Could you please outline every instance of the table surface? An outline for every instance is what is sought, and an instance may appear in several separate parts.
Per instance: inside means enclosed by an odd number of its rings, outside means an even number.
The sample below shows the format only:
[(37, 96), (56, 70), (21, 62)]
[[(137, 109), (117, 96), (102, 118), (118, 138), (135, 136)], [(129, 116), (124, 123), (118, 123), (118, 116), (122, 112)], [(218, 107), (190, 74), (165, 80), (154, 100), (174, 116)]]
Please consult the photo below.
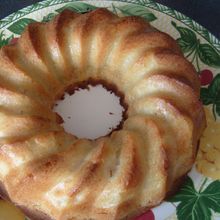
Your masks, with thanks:
[[(155, 1), (167, 6), (168, 6), (179, 11), (198, 22), (200, 24), (207, 28), (209, 31), (219, 39), (220, 39), (220, 0), (155, 0)], [(41, 1), (39, 0), (0, 0), (0, 19), (24, 7), (35, 3)]]

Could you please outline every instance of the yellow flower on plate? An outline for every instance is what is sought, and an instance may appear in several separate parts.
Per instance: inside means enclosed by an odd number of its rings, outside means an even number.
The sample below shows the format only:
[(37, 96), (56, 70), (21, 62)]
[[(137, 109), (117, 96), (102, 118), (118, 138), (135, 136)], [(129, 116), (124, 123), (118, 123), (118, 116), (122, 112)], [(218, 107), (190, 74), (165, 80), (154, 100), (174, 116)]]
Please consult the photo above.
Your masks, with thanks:
[(205, 110), (207, 119), (207, 127), (200, 141), (200, 145), (196, 163), (197, 170), (204, 175), (208, 177), (210, 177), (214, 179), (220, 179), (220, 121), (215, 121), (213, 114), (209, 108), (205, 106)]
[(8, 202), (1, 200), (0, 201), (0, 220), (24, 220), (25, 218), (25, 217), (15, 206)]

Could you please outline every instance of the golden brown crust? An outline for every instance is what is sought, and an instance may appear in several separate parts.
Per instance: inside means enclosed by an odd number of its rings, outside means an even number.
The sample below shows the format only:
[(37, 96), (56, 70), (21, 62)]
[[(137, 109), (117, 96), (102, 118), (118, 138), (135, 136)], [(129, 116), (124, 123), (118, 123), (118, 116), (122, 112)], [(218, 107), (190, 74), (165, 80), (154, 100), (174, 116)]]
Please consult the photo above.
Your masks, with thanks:
[(3, 183), (2, 182), (1, 180), (0, 182), (0, 197), (5, 200), (11, 201), (8, 194), (6, 189), (5, 188)]
[[(0, 196), (11, 201), (20, 208), (33, 220), (104, 220), (128, 219), (161, 203), (165, 197), (176, 190), (193, 164), (195, 159), (197, 144), (206, 125), (203, 107), (199, 100), (199, 79), (193, 66), (183, 56), (178, 45), (170, 36), (157, 30), (142, 18), (132, 16), (121, 18), (105, 9), (99, 9), (82, 15), (66, 10), (47, 23), (35, 23), (28, 25), (21, 37), (15, 45), (3, 47), (0, 52), (0, 185)], [(60, 125), (62, 119), (52, 111), (55, 101), (63, 97), (64, 92), (72, 93), (79, 87), (85, 87), (89, 84), (93, 85), (102, 84), (122, 98), (121, 102), (124, 106), (124, 123), (120, 124), (120, 128), (114, 131), (106, 137), (95, 140), (78, 139), (66, 133)]]
[(18, 205), (17, 207), (22, 210), (24, 214), (32, 220), (56, 220), (52, 218), (46, 214), (36, 209), (29, 209), (25, 206), (20, 206)]

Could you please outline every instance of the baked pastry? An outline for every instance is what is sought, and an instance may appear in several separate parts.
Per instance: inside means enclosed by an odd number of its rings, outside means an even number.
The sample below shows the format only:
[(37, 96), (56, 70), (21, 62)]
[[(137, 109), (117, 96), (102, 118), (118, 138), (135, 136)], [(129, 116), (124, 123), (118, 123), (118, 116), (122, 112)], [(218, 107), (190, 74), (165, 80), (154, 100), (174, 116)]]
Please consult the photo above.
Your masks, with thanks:
[[(198, 141), (206, 125), (204, 111), (199, 99), (199, 80), (194, 68), (183, 56), (176, 42), (170, 36), (157, 30), (141, 18), (137, 17), (125, 17), (121, 18), (104, 9), (99, 9), (82, 15), (66, 10), (48, 23), (33, 23), (28, 26), (16, 44), (3, 47), (0, 52), (0, 174), (1, 195), (19, 207), (32, 219), (74, 220), (91, 219), (109, 220), (130, 218), (160, 203), (168, 193), (174, 190), (182, 178), (191, 168), (194, 163)], [(105, 82), (109, 85), (113, 85), (125, 96), (121, 97), (128, 106), (126, 119), (121, 130), (115, 131), (108, 136), (95, 140), (79, 139), (65, 132), (60, 124), (61, 120), (53, 110), (54, 104), (64, 93), (74, 86), (87, 82)]]

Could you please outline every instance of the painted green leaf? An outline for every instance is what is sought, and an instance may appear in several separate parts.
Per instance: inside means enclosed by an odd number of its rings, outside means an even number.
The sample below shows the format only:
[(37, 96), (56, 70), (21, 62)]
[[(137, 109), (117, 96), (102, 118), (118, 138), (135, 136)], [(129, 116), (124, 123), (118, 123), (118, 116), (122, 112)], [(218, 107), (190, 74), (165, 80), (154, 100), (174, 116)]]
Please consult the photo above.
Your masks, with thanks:
[(200, 98), (202, 101), (204, 105), (208, 105), (213, 103), (213, 97), (210, 95), (209, 90), (208, 88), (201, 88), (200, 93)]
[(206, 204), (214, 211), (220, 213), (220, 189), (219, 191), (220, 187), (220, 181), (215, 181), (211, 183), (202, 193), (202, 194), (206, 199)]
[(220, 73), (218, 74), (217, 74), (208, 87), (209, 88), (201, 88), (200, 93), (200, 97), (204, 105), (208, 105), (212, 104), (213, 106), (213, 110), (214, 116), (216, 119), (215, 112), (220, 116)]
[(220, 96), (219, 94), (218, 101), (216, 103), (215, 110), (219, 117), (220, 115)]
[[(214, 78), (212, 82), (209, 86), (208, 88), (209, 92), (209, 97), (212, 98), (213, 108), (214, 113), (215, 115), (215, 111), (220, 117), (220, 74), (217, 74), (215, 78)], [(216, 119), (216, 117), (214, 114), (215, 117)]]
[(214, 98), (216, 98), (220, 92), (220, 74), (217, 74), (212, 81), (208, 88), (211, 96)]
[(196, 43), (197, 41), (196, 34), (191, 30), (187, 28), (178, 26), (177, 25), (174, 21), (171, 21), (171, 23), (176, 29), (179, 33), (182, 40), (183, 39), (185, 41), (190, 41), (188, 42)]
[(202, 191), (202, 189), (206, 180), (204, 182), (201, 187), (199, 191), (196, 190), (192, 181), (188, 176), (186, 183), (182, 188), (179, 193), (178, 193), (168, 201), (173, 202), (180, 202), (177, 206), (177, 213), (178, 220), (211, 220), (212, 218), (212, 211), (216, 212), (220, 212), (220, 191), (219, 193), (220, 185), (220, 181), (215, 181), (210, 184), (206, 189)]
[(191, 178), (187, 177), (187, 178), (185, 182), (184, 187), (181, 188), (179, 192), (178, 194), (177, 192), (177, 194), (168, 200), (171, 202), (178, 202), (182, 201), (186, 202), (190, 199), (194, 198), (195, 196), (195, 191), (196, 193), (193, 182)]
[(220, 67), (220, 54), (218, 53), (217, 52), (213, 47), (208, 44), (200, 44), (199, 46), (198, 53), (199, 57), (203, 63), (204, 63), (210, 66), (215, 67)]
[(191, 30), (187, 28), (178, 26), (177, 25), (173, 20), (171, 23), (179, 33), (180, 34), (180, 38), (178, 39), (177, 40), (183, 52), (185, 53), (190, 51), (193, 50), (198, 43), (198, 41), (196, 37), (196, 34)]
[(28, 18), (23, 18), (19, 20), (14, 23), (10, 26), (8, 28), (10, 31), (16, 34), (19, 34), (20, 35), (24, 30), (27, 25), (33, 22), (37, 22), (35, 20)]
[(215, 104), (215, 110), (219, 117), (220, 115), (220, 84), (218, 84), (218, 90), (217, 88), (218, 92), (216, 93)]
[(53, 19), (56, 15), (56, 13), (49, 13), (49, 14), (43, 17), (42, 22), (47, 22)]
[(9, 44), (10, 41), (13, 37), (13, 35), (7, 38), (7, 36), (6, 38), (3, 32), (0, 32), (0, 48), (5, 45)]
[(151, 22), (157, 19), (157, 17), (149, 10), (145, 7), (140, 5), (136, 5), (128, 4), (130, 5), (126, 5), (119, 7), (116, 8), (118, 9), (124, 14), (122, 15), (129, 16), (139, 16), (143, 18), (149, 22)]
[(194, 196), (194, 198), (188, 200), (188, 202), (181, 202), (177, 207), (177, 213), (178, 220), (211, 220), (211, 212), (209, 208), (203, 206), (205, 206), (205, 205), (201, 198), (197, 197), (199, 196)]
[(186, 53), (192, 51), (196, 45), (197, 44), (193, 45), (191, 44), (193, 43), (185, 41), (181, 38), (179, 38), (178, 37), (177, 42), (179, 45), (183, 53)]
[(61, 12), (66, 9), (68, 9), (78, 13), (84, 13), (97, 9), (97, 7), (86, 3), (80, 2), (75, 2), (67, 4), (65, 6), (61, 8), (56, 10), (56, 11), (60, 13)]

